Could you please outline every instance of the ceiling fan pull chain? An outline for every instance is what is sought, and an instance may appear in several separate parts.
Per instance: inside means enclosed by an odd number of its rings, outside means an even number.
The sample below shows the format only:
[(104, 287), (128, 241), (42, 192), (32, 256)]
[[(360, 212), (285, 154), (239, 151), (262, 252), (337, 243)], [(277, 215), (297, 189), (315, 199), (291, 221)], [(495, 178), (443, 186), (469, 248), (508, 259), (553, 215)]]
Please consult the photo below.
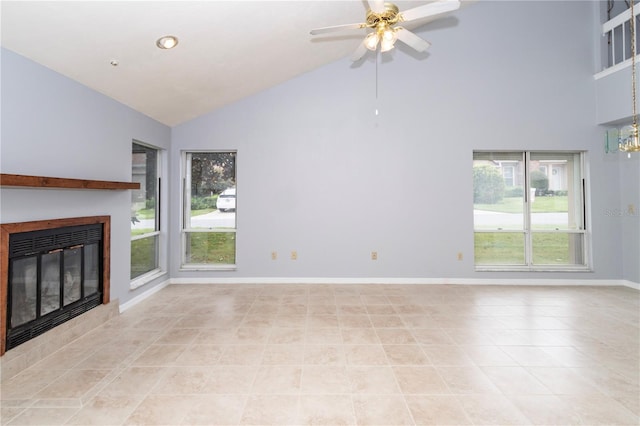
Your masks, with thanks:
[(375, 70), (375, 90), (376, 100), (377, 102), (378, 96), (378, 64), (380, 57), (380, 49), (377, 49), (376, 53), (376, 57), (375, 61), (376, 65)]

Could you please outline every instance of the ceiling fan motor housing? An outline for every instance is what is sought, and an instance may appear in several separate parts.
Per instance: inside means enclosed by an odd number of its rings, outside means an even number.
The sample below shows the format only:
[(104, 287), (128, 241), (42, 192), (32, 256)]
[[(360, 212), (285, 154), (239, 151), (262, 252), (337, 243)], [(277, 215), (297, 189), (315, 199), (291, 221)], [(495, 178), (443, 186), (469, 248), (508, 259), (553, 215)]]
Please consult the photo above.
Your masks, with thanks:
[(367, 27), (371, 28), (375, 28), (381, 25), (385, 27), (390, 27), (394, 25), (400, 21), (400, 15), (398, 7), (394, 4), (390, 3), (384, 3), (385, 11), (381, 13), (377, 13), (370, 10), (368, 11), (366, 19), (366, 23)]

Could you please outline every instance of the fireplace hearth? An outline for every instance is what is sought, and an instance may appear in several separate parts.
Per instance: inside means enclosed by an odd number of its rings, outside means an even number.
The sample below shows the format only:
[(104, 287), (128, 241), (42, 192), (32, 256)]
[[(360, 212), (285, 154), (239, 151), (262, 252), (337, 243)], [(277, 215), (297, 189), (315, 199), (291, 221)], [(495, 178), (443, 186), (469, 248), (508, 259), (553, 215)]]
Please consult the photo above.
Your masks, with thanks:
[(2, 229), (2, 311), (2, 353), (46, 332), (65, 322), (109, 301), (109, 217), (100, 216), (96, 217), (65, 219), (0, 225)]

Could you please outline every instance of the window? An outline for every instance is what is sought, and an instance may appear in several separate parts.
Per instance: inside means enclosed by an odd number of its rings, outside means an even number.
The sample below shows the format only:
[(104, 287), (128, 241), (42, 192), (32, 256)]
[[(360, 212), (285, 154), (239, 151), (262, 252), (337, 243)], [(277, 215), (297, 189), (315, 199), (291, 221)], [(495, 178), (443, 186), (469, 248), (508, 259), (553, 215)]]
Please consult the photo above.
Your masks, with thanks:
[(185, 152), (184, 157), (184, 196), (182, 242), (182, 267), (187, 268), (226, 269), (235, 268), (236, 258), (236, 152)]
[(158, 173), (159, 153), (157, 149), (135, 142), (132, 145), (132, 181), (140, 184), (140, 190), (132, 190), (131, 219), (131, 262), (130, 279), (136, 279), (159, 269), (159, 238), (160, 234), (159, 195), (160, 179)]
[(515, 167), (513, 166), (508, 165), (504, 165), (501, 167), (506, 187), (511, 187), (515, 185)]
[[(474, 190), (474, 253), (476, 268), (482, 270), (584, 270), (588, 268), (587, 255), (585, 211), (585, 186), (583, 174), (583, 154), (574, 152), (474, 152), (473, 168)], [(505, 176), (509, 176), (512, 184), (507, 186)]]

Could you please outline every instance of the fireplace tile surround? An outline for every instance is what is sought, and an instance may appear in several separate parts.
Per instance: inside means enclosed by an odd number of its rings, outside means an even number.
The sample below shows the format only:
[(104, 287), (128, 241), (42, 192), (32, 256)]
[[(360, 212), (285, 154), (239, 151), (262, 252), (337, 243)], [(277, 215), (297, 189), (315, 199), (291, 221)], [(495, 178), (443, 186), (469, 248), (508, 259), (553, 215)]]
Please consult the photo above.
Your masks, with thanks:
[(109, 320), (119, 315), (119, 305), (117, 301), (101, 305), (33, 339), (6, 352), (0, 359), (0, 382), (6, 381), (82, 336), (99, 327)]
[[(34, 363), (78, 337), (96, 327), (118, 313), (117, 303), (110, 304), (110, 216), (92, 216), (86, 217), (66, 218), (16, 223), (0, 224), (0, 248), (2, 252), (0, 256), (0, 346), (2, 381), (13, 376)], [(95, 224), (102, 224), (102, 271), (101, 275), (102, 285), (102, 292), (101, 305), (59, 325), (45, 333), (7, 351), (7, 333), (9, 285), (9, 241), (12, 235), (28, 232)]]

